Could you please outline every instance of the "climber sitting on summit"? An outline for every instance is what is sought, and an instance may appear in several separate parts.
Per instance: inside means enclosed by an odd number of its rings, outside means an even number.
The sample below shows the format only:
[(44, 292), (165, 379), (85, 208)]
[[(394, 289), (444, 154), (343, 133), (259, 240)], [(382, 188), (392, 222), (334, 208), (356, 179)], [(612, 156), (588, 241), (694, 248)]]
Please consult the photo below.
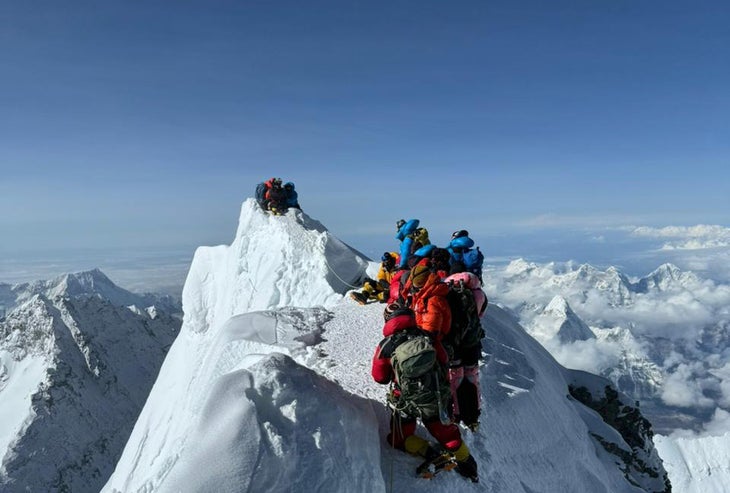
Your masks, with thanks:
[(283, 187), (281, 178), (272, 177), (268, 180), (257, 185), (255, 193), (255, 198), (258, 204), (262, 209), (270, 212), (276, 215), (284, 214), (290, 208), (301, 209), (298, 200), (298, 195), (293, 182), (287, 182)]

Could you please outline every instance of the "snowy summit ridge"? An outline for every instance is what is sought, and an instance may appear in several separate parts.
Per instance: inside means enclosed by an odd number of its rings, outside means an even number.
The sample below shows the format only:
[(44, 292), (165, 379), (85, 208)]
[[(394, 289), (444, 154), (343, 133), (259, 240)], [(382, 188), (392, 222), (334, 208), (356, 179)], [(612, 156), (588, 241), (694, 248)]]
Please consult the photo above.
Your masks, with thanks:
[[(371, 381), (370, 364), (371, 353), (382, 336), (382, 304), (358, 305), (341, 295), (345, 287), (337, 278), (354, 280), (365, 265), (361, 256), (297, 210), (282, 216), (270, 216), (249, 200), (244, 203), (237, 235), (230, 247), (201, 248), (197, 252), (185, 286), (183, 328), (172, 347), (121, 458), (103, 492), (312, 491), (362, 492), (423, 491), (424, 481), (413, 476), (418, 460), (387, 446), (383, 439), (389, 416), (383, 404), (386, 388)], [(462, 432), (480, 467), (481, 482), (474, 485), (455, 473), (445, 473), (427, 485), (430, 492), (441, 493), (457, 491), (604, 493), (666, 492), (668, 483), (645, 421), (618, 431), (608, 420), (627, 415), (641, 417), (620, 395), (608, 393), (606, 379), (564, 369), (501, 308), (492, 306), (483, 320), (487, 334), (484, 343), (487, 358), (480, 369), (483, 392), (484, 426), (477, 434)], [(571, 386), (586, 404), (569, 395)]]
[(286, 306), (332, 306), (353, 285), (358, 285), (368, 265), (367, 258), (332, 235), (318, 222), (299, 210), (291, 209), (282, 217), (263, 213), (253, 199), (248, 199), (242, 205), (236, 237), (230, 246), (203, 247), (197, 248), (183, 291), (184, 321), (186, 327), (193, 331), (202, 331), (218, 327), (231, 316), (255, 310), (263, 310)]

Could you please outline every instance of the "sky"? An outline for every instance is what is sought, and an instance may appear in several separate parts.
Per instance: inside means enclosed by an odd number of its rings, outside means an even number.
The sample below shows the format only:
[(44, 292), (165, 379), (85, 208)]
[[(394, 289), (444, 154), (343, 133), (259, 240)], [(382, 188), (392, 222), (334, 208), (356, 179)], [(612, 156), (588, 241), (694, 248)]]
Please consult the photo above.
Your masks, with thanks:
[(242, 200), (253, 195), (256, 183), (275, 175), (296, 183), (303, 209), (344, 240), (373, 256), (391, 247), (396, 219), (419, 217), (437, 241), (464, 227), (495, 256), (520, 254), (518, 246), (537, 255), (558, 238), (630, 225), (659, 227), (707, 224), (730, 226), (730, 95), (730, 7), (726, 2), (574, 1), (356, 2), (352, 1), (274, 2), (28, 2), (11, 1), (0, 4), (0, 254), (0, 281), (12, 279), (6, 263), (27, 264), (106, 254), (140, 256), (140, 252), (163, 251), (190, 257), (196, 246), (231, 242)]

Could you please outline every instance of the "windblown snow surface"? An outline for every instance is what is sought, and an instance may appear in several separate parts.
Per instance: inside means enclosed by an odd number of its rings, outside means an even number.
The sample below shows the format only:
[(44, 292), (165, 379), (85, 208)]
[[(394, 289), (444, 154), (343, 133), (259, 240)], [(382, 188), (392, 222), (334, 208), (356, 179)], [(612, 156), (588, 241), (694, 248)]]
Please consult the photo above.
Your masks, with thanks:
[(660, 452), (671, 479), (675, 491), (683, 493), (724, 493), (730, 490), (730, 432), (719, 436), (667, 437), (657, 435), (655, 439), (657, 448)]
[(568, 384), (575, 381), (594, 390), (608, 382), (604, 379), (564, 369), (505, 312), (495, 305), (486, 310), (485, 362), (481, 368), (484, 414), (478, 434), (462, 433), (480, 467), (481, 482), (473, 485), (454, 472), (443, 473), (429, 483), (413, 476), (419, 460), (386, 446), (388, 413), (384, 405), (386, 388), (371, 381), (369, 363), (382, 331), (382, 304), (361, 306), (341, 295), (366, 272), (372, 276), (378, 268), (298, 210), (276, 217), (262, 212), (251, 199), (243, 204), (237, 236), (230, 247), (200, 248), (196, 254), (183, 292), (184, 324), (170, 352), (105, 492), (227, 492), (300, 491), (347, 492), (425, 491), (556, 492), (595, 493), (663, 491), (665, 473), (650, 440), (644, 458), (658, 474), (656, 479), (629, 467), (599, 443), (598, 437), (631, 454), (631, 447), (593, 411), (568, 396)]

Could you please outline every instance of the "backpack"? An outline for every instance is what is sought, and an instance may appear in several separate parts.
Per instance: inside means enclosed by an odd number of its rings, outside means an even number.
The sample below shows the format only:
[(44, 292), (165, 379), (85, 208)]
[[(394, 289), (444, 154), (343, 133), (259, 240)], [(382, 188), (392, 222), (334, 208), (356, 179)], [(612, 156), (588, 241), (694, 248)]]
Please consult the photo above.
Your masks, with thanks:
[(390, 336), (395, 346), (391, 356), (391, 363), (400, 392), (400, 396), (390, 393), (389, 402), (394, 409), (409, 416), (418, 417), (425, 420), (437, 418), (447, 423), (450, 419), (451, 393), (445, 370), (438, 360), (433, 340), (429, 334), (418, 328), (404, 330)]
[(255, 199), (258, 204), (261, 208), (265, 208), (265, 196), (267, 188), (264, 182), (260, 182), (262, 183), (257, 184), (255, 191)]
[(478, 308), (472, 288), (461, 279), (449, 281), (449, 292), (446, 297), (451, 311), (451, 327), (443, 341), (451, 360), (460, 353), (459, 349), (474, 347), (480, 343), (485, 334), (479, 317)]
[(482, 271), (483, 267), (484, 257), (478, 247), (473, 250), (468, 250), (463, 252), (461, 260), (465, 266), (467, 271), (473, 273), (478, 276), (479, 279), (482, 280)]

